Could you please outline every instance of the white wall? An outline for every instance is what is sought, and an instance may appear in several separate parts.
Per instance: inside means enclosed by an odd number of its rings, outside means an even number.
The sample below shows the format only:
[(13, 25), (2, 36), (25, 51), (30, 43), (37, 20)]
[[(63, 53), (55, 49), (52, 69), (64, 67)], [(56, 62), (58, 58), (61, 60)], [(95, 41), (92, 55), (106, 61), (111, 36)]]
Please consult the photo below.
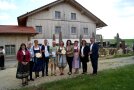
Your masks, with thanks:
[[(44, 39), (38, 39), (39, 44), (44, 44)], [(46, 39), (48, 40), (48, 43), (51, 47), (52, 45), (52, 41), (54, 40), (50, 39)], [(65, 47), (66, 45), (66, 41), (69, 39), (63, 39), (64, 45)], [(70, 39), (72, 42), (73, 44), (75, 40), (76, 42), (76, 40), (79, 41), (79, 39)], [(90, 39), (83, 39), (87, 41), (87, 43), (90, 43)], [(34, 40), (38, 40), (36, 39), (31, 39), (32, 44), (34, 44)], [(56, 43), (59, 43), (59, 39), (56, 39)], [(80, 45), (80, 42), (79, 43)]]
[[(62, 35), (64, 39), (74, 39), (79, 38), (79, 35), (84, 33), (82, 32), (84, 31), (82, 31), (84, 27), (89, 29), (89, 35), (86, 35), (83, 37), (87, 38), (91, 37), (92, 33), (92, 32), (96, 33), (96, 26), (94, 22), (86, 16), (84, 15), (79, 11), (77, 9), (66, 3), (61, 3), (63, 4), (60, 4), (56, 6), (52, 7), (48, 10), (45, 10), (35, 14), (29, 17), (27, 22), (27, 26), (33, 26), (35, 29), (35, 26), (39, 25), (43, 27), (43, 31), (42, 34), (39, 34), (34, 37), (35, 38), (42, 39), (46, 38), (47, 39), (52, 39), (52, 37), (55, 32), (54, 29), (55, 31), (55, 26), (61, 26), (62, 31)], [(76, 27), (77, 29), (77, 35), (70, 35), (70, 30), (72, 26)], [(60, 11), (61, 13), (61, 18), (60, 20), (56, 20), (55, 17), (55, 11)], [(76, 19), (78, 20), (71, 20), (71, 13), (76, 13)], [(58, 39), (58, 36), (57, 37)]]
[(4, 46), (5, 49), (5, 45), (15, 45), (16, 47), (16, 54), (21, 44), (22, 43), (23, 43), (27, 44), (28, 40), (28, 37), (30, 36), (26, 35), (17, 35), (13, 34), (15, 35), (0, 35), (0, 46)]

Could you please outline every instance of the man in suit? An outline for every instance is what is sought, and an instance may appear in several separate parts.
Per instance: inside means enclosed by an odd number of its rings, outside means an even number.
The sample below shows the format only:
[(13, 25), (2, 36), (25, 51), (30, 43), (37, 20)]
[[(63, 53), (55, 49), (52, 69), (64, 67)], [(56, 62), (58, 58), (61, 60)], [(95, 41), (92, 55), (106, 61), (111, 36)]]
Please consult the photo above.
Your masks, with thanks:
[(49, 56), (50, 52), (50, 45), (49, 47), (48, 42), (45, 38), (44, 43), (45, 44), (41, 46), (43, 47), (41, 48), (44, 61), (44, 70), (42, 72), (42, 76), (44, 76), (44, 71), (46, 74), (47, 77), (48, 75), (48, 66), (50, 55)]
[(92, 65), (93, 71), (92, 75), (97, 75), (98, 63), (99, 54), (98, 53), (99, 47), (97, 43), (95, 43), (95, 39), (94, 38), (90, 38), (90, 40), (91, 44), (89, 46), (90, 50), (89, 54), (90, 54), (91, 63)]

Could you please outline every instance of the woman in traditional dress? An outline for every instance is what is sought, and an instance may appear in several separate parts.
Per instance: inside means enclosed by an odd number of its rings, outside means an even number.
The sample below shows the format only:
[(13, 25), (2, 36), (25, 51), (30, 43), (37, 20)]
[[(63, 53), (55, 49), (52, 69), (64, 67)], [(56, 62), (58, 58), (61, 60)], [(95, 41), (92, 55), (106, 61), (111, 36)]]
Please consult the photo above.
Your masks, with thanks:
[(28, 85), (28, 81), (29, 71), (29, 65), (30, 57), (30, 53), (27, 49), (25, 44), (23, 43), (22, 43), (19, 50), (18, 49), (17, 55), (18, 65), (17, 69), (16, 78), (21, 79), (22, 79), (22, 84), (23, 86)]
[(4, 70), (4, 66), (5, 58), (4, 57), (5, 51), (3, 47), (4, 46), (0, 46), (0, 70)]
[(74, 55), (74, 48), (73, 48), (71, 40), (67, 40), (66, 45), (66, 58), (69, 66), (69, 70), (68, 75), (71, 75), (72, 73), (72, 63)]
[(79, 52), (80, 52), (78, 44), (78, 41), (75, 41), (74, 44), (74, 56), (72, 65), (75, 70), (75, 72), (73, 73), (78, 74), (79, 73), (80, 63)]
[(67, 64), (66, 57), (65, 53), (66, 55), (66, 53), (64, 45), (64, 42), (62, 40), (59, 44), (59, 47), (57, 51), (58, 62), (58, 66), (60, 71), (60, 75), (64, 75), (64, 68), (65, 68)]
[(43, 67), (44, 63), (44, 59), (43, 61), (42, 58), (41, 48), (38, 44), (38, 40), (34, 40), (33, 52), (34, 54), (34, 61), (33, 72), (35, 72), (35, 78), (39, 77), (39, 72), (42, 71), (42, 76), (45, 76), (43, 75), (44, 71), (44, 65)]

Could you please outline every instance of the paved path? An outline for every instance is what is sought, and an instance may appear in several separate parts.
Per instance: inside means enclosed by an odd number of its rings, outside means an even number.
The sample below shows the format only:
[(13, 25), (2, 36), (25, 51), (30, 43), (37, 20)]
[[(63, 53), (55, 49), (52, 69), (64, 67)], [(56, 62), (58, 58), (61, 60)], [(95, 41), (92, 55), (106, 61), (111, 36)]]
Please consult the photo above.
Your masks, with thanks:
[[(16, 79), (15, 77), (16, 71), (16, 67), (11, 67), (9, 68), (8, 68), (4, 70), (0, 71), (0, 90), (5, 90), (13, 88), (18, 88), (22, 87), (21, 84), (21, 80)], [(134, 58), (132, 55), (131, 57), (119, 58), (114, 59), (100, 60), (99, 63), (99, 71), (106, 69), (120, 67), (118, 66), (122, 66), (130, 64), (134, 64)], [(75, 77), (77, 75), (73, 75), (75, 74), (68, 76), (70, 75), (65, 74), (64, 76), (56, 75), (58, 76), (53, 76), (41, 77), (34, 80), (36, 81), (33, 81), (29, 82), (29, 86), (33, 85), (37, 86), (36, 85), (46, 82), (49, 82), (62, 79)], [(88, 73), (91, 73), (92, 71), (91, 63), (89, 61), (88, 65), (89, 63), (88, 68)], [(68, 71), (68, 67), (66, 67), (65, 72), (66, 74)], [(57, 73), (59, 73), (58, 70), (57, 68)], [(80, 73), (82, 72), (80, 69)]]

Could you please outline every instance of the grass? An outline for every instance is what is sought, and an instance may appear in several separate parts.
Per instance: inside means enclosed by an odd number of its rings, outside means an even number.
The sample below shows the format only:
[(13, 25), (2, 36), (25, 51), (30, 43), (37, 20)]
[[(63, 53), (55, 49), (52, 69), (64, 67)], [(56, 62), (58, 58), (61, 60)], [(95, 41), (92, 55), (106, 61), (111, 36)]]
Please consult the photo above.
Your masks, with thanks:
[(127, 57), (132, 56), (134, 55), (134, 54), (123, 54), (121, 55), (114, 55), (113, 58)]
[(128, 53), (128, 54), (116, 55), (115, 55), (108, 57), (107, 55), (106, 59), (112, 59), (116, 58), (127, 57), (134, 56), (134, 53)]
[(129, 47), (132, 47), (134, 40), (134, 39), (123, 39)]
[[(121, 39), (125, 41), (126, 45), (129, 45), (127, 46), (132, 47), (134, 40), (134, 39)], [(114, 39), (106, 39), (106, 41), (110, 41), (111, 44), (115, 44), (116, 42), (116, 40)]]
[(33, 87), (18, 89), (21, 90), (133, 90), (134, 88), (134, 65), (130, 65), (122, 67), (116, 69), (112, 69), (99, 72), (97, 76), (81, 75), (74, 78), (66, 79), (43, 84), (38, 86), (39, 87)]

